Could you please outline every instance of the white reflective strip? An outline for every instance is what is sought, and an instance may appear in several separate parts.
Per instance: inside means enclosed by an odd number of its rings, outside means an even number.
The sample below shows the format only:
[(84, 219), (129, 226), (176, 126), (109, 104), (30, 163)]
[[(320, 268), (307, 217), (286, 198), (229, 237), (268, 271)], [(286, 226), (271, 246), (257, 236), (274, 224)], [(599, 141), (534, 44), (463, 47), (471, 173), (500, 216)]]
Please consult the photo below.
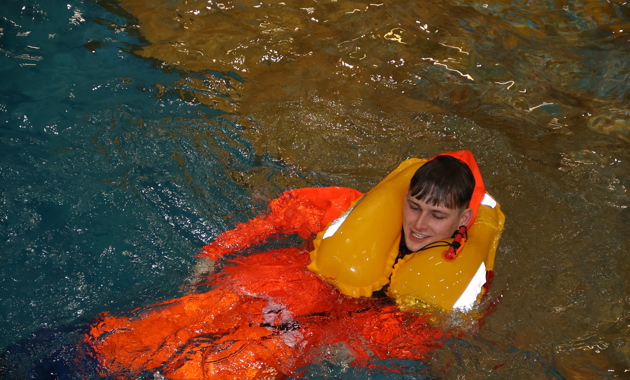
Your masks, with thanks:
[(338, 229), (343, 223), (347, 217), (350, 213), (352, 209), (350, 209), (343, 214), (338, 218), (332, 222), (328, 228), (326, 230), (322, 238), (323, 239), (325, 239), (329, 237), (334, 235)]
[(453, 307), (455, 309), (459, 309), (463, 311), (467, 311), (471, 309), (473, 305), (481, 291), (482, 286), (486, 283), (486, 267), (484, 262), (482, 262), (476, 273), (467, 287), (460, 297), (456, 302)]
[(496, 207), (497, 203), (490, 195), (486, 193), (481, 203), (481, 204), (489, 207), (494, 208)]
[(364, 195), (349, 209), (345, 212), (342, 215), (332, 222), (326, 230), (322, 238), (322, 240), (334, 235), (346, 219), (351, 212), (367, 197)]

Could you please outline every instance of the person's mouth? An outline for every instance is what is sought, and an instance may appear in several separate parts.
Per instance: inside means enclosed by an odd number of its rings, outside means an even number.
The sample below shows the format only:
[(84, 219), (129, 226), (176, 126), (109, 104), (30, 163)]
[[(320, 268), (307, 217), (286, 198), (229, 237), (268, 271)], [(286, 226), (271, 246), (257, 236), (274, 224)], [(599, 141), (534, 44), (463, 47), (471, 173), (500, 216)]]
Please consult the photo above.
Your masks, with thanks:
[(429, 236), (421, 234), (420, 234), (413, 232), (412, 231), (412, 236), (418, 239), (425, 239)]

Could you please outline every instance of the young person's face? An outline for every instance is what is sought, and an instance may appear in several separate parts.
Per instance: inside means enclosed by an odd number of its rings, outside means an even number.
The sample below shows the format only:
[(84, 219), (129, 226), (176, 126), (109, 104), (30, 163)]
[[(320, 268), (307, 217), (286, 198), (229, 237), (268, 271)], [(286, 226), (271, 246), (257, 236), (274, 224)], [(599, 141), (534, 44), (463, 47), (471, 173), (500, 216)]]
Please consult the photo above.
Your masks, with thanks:
[(407, 191), (403, 205), (403, 230), (406, 247), (411, 251), (415, 252), (428, 245), (434, 242), (450, 238), (457, 229), (462, 225), (467, 225), (472, 215), (472, 209), (452, 209), (442, 206), (435, 206), (413, 197)]

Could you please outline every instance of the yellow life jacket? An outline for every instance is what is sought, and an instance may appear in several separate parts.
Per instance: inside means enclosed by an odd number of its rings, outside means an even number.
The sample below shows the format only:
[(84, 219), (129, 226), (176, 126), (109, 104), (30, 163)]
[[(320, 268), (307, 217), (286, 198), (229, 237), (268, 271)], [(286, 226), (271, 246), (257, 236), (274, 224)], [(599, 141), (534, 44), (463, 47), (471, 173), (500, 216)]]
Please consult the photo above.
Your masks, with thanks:
[[(411, 179), (417, 169), (428, 160), (411, 159), (404, 162), (376, 186), (361, 198), (346, 212), (317, 235), (308, 268), (333, 285), (343, 294), (354, 297), (369, 296), (389, 283), (388, 294), (395, 299), (400, 306), (413, 308), (425, 304), (436, 305), (447, 311), (455, 309), (468, 310), (477, 298), (486, 279), (486, 272), (493, 269), (495, 252), (505, 219), (498, 203), (484, 191), (483, 182), (470, 151), (448, 153), (460, 159), (470, 166), (477, 183), (474, 199), (476, 204), (471, 206), (476, 213), (473, 223), (469, 227), (465, 243), (454, 259), (445, 255), (446, 248), (438, 247), (421, 250), (406, 256), (394, 264), (398, 255), (401, 238), (403, 201)], [(454, 239), (446, 239), (450, 243)]]

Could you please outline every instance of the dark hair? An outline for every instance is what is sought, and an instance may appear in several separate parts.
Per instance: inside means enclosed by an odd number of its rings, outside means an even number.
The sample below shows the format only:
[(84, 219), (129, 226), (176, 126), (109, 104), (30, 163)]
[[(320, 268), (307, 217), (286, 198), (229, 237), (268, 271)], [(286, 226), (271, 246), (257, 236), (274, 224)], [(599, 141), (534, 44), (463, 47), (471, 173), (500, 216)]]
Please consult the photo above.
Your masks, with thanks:
[(451, 209), (462, 208), (467, 208), (473, 193), (475, 185), (475, 180), (471, 170), (465, 163), (456, 158), (446, 155), (441, 155), (429, 161), (420, 167), (411, 179), (409, 188), (411, 196), (427, 203), (431, 203), (435, 206), (443, 206)]

